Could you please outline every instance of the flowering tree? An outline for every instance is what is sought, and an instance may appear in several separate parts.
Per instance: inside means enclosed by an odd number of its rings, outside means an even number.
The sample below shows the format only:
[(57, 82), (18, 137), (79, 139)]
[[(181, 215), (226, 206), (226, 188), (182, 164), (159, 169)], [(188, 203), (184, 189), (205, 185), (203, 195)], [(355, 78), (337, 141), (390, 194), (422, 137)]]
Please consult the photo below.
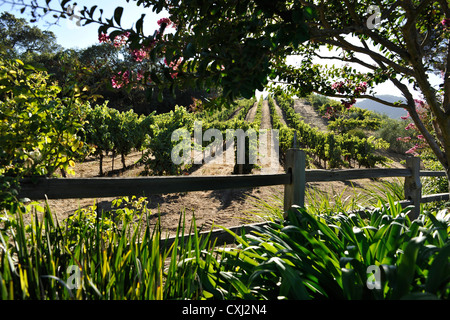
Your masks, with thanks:
[[(291, 65), (282, 58), (277, 66), (276, 83), (283, 83), (287, 90), (302, 95), (314, 92), (333, 97), (340, 97), (344, 106), (349, 107), (355, 103), (355, 98), (368, 98), (392, 107), (407, 109), (411, 123), (407, 128), (415, 133), (409, 137), (401, 137), (401, 139), (413, 139), (418, 143), (407, 152), (414, 155), (425, 148), (433, 153), (448, 173), (450, 158), (450, 66), (449, 51), (450, 10), (448, 1), (386, 1), (376, 1), (377, 7), (363, 1), (299, 1), (304, 5), (312, 5), (317, 13), (318, 19), (308, 23), (310, 40), (292, 53), (298, 56), (300, 61), (299, 65)], [(407, 102), (393, 103), (377, 98), (372, 87), (388, 81), (400, 91)], [(337, 60), (345, 66), (340, 67), (327, 67), (320, 63), (325, 59)], [(442, 80), (439, 86), (434, 86), (428, 78), (432, 73), (440, 75)], [(416, 100), (407, 84), (411, 84), (424, 95), (421, 100)], [(330, 54), (323, 54), (318, 50), (325, 47), (330, 48)]]
[[(121, 45), (122, 38), (136, 59), (150, 59), (154, 64), (166, 61), (163, 69), (132, 70), (124, 71), (114, 79), (116, 86), (128, 84), (129, 80), (137, 80), (156, 88), (221, 88), (223, 92), (221, 98), (232, 100), (239, 96), (252, 97), (256, 89), (263, 90), (268, 83), (268, 77), (274, 73), (275, 56), (284, 56), (309, 38), (306, 21), (314, 16), (312, 10), (301, 6), (294, 6), (292, 1), (248, 1), (232, 0), (210, 1), (167, 1), (163, 0), (149, 1), (135, 0), (137, 5), (146, 8), (151, 7), (156, 13), (167, 12), (167, 17), (158, 21), (159, 28), (152, 34), (144, 34), (145, 15), (138, 19), (132, 28), (124, 28), (120, 22), (125, 10), (121, 7), (116, 8), (112, 18), (104, 18), (101, 10), (94, 6), (80, 11), (81, 24), (99, 23), (99, 40)], [(50, 13), (57, 19), (70, 17), (67, 13), (73, 5), (73, 1), (63, 0), (51, 8), (52, 1), (26, 0), (2, 1), (21, 5), (24, 13), (30, 10), (34, 20)]]
[[(204, 87), (222, 86), (224, 98), (233, 98), (240, 95), (252, 97), (255, 89), (262, 90), (270, 84), (277, 85), (283, 82), (285, 90), (298, 95), (306, 95), (312, 92), (334, 97), (340, 97), (345, 106), (350, 107), (357, 98), (368, 98), (392, 107), (406, 109), (420, 136), (427, 144), (448, 173), (450, 160), (450, 62), (449, 55), (450, 8), (448, 0), (378, 0), (375, 6), (365, 1), (333, 0), (329, 1), (311, 0), (269, 1), (265, 0), (245, 1), (234, 0), (198, 1), (135, 0), (137, 5), (153, 8), (155, 12), (167, 12), (167, 18), (159, 22), (159, 29), (151, 35), (143, 35), (144, 15), (137, 21), (133, 28), (125, 30), (120, 24), (123, 8), (117, 7), (111, 19), (96, 16), (96, 6), (82, 11), (82, 19), (87, 23), (100, 22), (99, 34), (108, 34), (110, 42), (129, 31), (126, 42), (138, 59), (146, 57), (155, 61), (166, 59), (167, 63), (163, 71), (145, 70), (141, 81), (151, 81), (153, 85)], [(387, 81), (400, 90), (406, 102), (393, 103), (377, 98), (372, 87)], [(408, 86), (408, 82), (422, 93), (424, 102), (428, 107), (432, 126), (427, 126), (419, 114), (415, 97)], [(48, 13), (50, 0), (39, 6), (39, 0), (28, 3), (35, 18), (42, 13)], [(330, 59), (346, 63), (343, 67), (320, 65), (321, 59)], [(429, 75), (433, 73), (442, 74), (442, 81), (437, 88), (430, 82)], [(66, 14), (67, 5), (72, 1), (62, 0), (59, 18)], [(299, 65), (289, 64), (287, 57), (297, 55), (301, 61)], [(332, 55), (323, 56), (319, 49), (326, 47), (331, 48)], [(121, 73), (116, 80), (126, 82), (131, 75)], [(25, 4), (25, 0), (12, 2)]]

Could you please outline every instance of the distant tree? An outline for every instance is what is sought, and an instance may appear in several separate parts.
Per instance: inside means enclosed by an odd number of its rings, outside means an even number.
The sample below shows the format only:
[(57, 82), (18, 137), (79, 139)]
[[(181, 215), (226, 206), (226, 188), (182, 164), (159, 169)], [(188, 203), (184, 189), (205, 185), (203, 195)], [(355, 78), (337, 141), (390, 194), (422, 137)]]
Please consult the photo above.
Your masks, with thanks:
[(30, 26), (25, 19), (16, 17), (8, 12), (3, 12), (0, 17), (0, 51), (8, 58), (20, 58), (24, 60), (32, 60), (31, 56), (35, 54), (46, 54), (53, 53), (60, 49), (60, 47), (56, 42), (56, 38), (53, 32), (39, 29), (37, 26)]

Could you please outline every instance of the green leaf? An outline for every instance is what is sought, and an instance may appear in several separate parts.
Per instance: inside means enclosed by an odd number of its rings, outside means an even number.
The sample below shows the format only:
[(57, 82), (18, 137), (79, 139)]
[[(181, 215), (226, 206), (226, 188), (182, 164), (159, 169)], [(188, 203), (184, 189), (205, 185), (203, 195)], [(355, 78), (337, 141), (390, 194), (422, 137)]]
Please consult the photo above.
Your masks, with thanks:
[(344, 292), (346, 298), (350, 300), (361, 299), (362, 289), (362, 287), (360, 283), (358, 283), (358, 278), (355, 272), (356, 271), (352, 269), (342, 268), (342, 284)]
[(136, 22), (136, 32), (141, 35), (143, 35), (143, 23), (145, 15), (146, 14), (142, 14), (140, 19)]
[(445, 286), (450, 280), (450, 244), (448, 244), (441, 249), (439, 253), (434, 260), (429, 270), (429, 271), (425, 287), (425, 290), (430, 293), (436, 294), (439, 289)]
[(303, 8), (303, 12), (306, 19), (312, 19), (317, 17), (317, 11), (312, 7), (308, 6), (308, 7)]
[(109, 36), (110, 40), (113, 41), (114, 41), (116, 37), (121, 35), (124, 33), (120, 30), (116, 30), (112, 32), (111, 32)]
[(184, 54), (185, 58), (188, 59), (194, 56), (196, 53), (195, 45), (191, 43), (188, 43), (185, 49)]
[(397, 278), (397, 282), (393, 290), (393, 299), (399, 299), (409, 293), (411, 284), (415, 273), (417, 256), (420, 248), (427, 237), (417, 237), (410, 240), (407, 244), (404, 253), (401, 257), (398, 267)]
[(123, 7), (117, 7), (114, 12), (114, 19), (119, 26), (121, 25), (121, 19), (123, 12)]

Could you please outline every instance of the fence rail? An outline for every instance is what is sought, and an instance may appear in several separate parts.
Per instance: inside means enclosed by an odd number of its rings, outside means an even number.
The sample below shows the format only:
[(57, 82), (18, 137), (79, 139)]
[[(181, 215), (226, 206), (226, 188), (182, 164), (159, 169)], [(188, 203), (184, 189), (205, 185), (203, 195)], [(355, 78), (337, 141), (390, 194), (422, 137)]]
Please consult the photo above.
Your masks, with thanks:
[(386, 169), (382, 168), (370, 169), (335, 170), (305, 170), (305, 155), (303, 151), (296, 149), (291, 149), (287, 151), (285, 163), (285, 173), (265, 175), (196, 176), (178, 176), (156, 177), (124, 178), (28, 178), (21, 181), (21, 190), (19, 196), (34, 199), (58, 199), (81, 198), (113, 197), (129, 195), (143, 196), (158, 194), (210, 190), (251, 188), (264, 186), (285, 185), (284, 198), (284, 205), (285, 213), (293, 205), (304, 206), (306, 182), (344, 181), (371, 178), (405, 177), (405, 201), (400, 201), (403, 206), (412, 205), (411, 218), (417, 217), (420, 211), (420, 203), (437, 201), (450, 199), (448, 193), (433, 195), (422, 196), (420, 178), (422, 176), (446, 176), (445, 172), (427, 171), (420, 171), (420, 158), (408, 158), (406, 169)]
[(179, 176), (128, 178), (65, 178), (61, 179), (29, 178), (21, 181), (21, 190), (20, 195), (33, 199), (61, 199), (84, 198), (111, 197), (131, 195), (142, 196), (193, 191), (250, 188), (261, 186), (268, 186), (290, 184), (291, 174), (258, 175), (202, 176)]

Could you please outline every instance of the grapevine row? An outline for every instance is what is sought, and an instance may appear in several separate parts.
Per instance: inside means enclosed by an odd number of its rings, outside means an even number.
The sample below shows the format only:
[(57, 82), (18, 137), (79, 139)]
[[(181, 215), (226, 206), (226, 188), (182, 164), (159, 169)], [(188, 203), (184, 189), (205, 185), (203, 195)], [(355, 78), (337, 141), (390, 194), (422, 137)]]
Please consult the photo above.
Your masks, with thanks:
[(103, 162), (104, 154), (112, 153), (114, 159), (115, 155), (120, 155), (123, 168), (126, 168), (125, 157), (133, 150), (140, 150), (145, 147), (145, 143), (150, 133), (150, 126), (153, 121), (153, 114), (146, 117), (138, 115), (131, 110), (125, 112), (121, 112), (115, 109), (107, 107), (106, 103), (102, 105), (98, 105), (92, 108), (89, 105), (86, 111), (86, 121), (83, 132), (86, 142), (94, 148), (93, 154), (100, 158), (99, 169), (100, 175), (103, 175)]
[(381, 139), (376, 139), (373, 137), (365, 138), (361, 138), (347, 134), (343, 134), (337, 135), (332, 132), (323, 132), (307, 124), (301, 120), (299, 115), (292, 109), (293, 102), (292, 98), (281, 93), (276, 96), (276, 100), (278, 104), (285, 112), (291, 128), (296, 129), (298, 142), (303, 149), (311, 156), (316, 158), (319, 162), (323, 161), (325, 167), (336, 168), (343, 166), (350, 167), (352, 160), (354, 165), (370, 167), (374, 167), (378, 163), (385, 161), (385, 158), (374, 154), (375, 150), (387, 147), (387, 143)]

